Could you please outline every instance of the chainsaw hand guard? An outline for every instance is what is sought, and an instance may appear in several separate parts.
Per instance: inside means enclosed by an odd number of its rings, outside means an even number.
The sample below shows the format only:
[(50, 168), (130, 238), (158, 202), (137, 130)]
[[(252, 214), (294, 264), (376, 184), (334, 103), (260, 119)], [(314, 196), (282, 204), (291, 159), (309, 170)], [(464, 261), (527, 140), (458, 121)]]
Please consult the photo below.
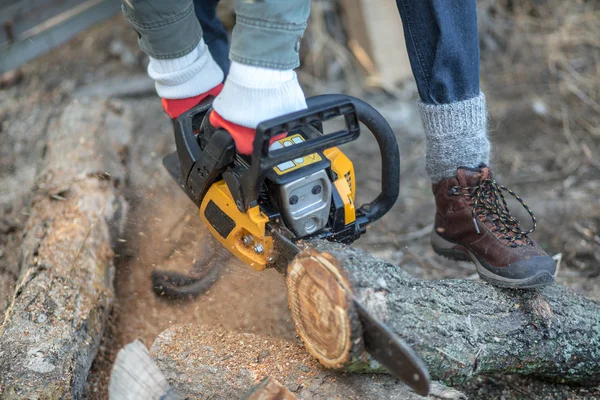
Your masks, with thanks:
[[(243, 211), (256, 205), (259, 193), (267, 173), (279, 164), (309, 155), (313, 153), (356, 140), (360, 134), (358, 119), (354, 106), (350, 100), (344, 100), (321, 104), (307, 109), (263, 122), (257, 127), (250, 168), (241, 178), (242, 194), (242, 207)], [(275, 150), (268, 150), (271, 139), (282, 134), (291, 134), (300, 131), (309, 139), (296, 145)], [(319, 131), (321, 123), (343, 115), (346, 124), (346, 128), (326, 135)]]

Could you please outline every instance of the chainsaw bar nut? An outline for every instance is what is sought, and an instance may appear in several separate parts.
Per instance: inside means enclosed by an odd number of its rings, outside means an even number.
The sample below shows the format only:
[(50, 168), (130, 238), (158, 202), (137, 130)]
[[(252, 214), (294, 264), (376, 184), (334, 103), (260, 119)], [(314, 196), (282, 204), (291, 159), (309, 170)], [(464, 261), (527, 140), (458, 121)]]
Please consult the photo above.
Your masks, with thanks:
[(253, 236), (248, 234), (249, 235), (245, 235), (242, 237), (242, 241), (244, 245), (249, 246), (253, 244), (254, 243), (254, 239)]
[(254, 248), (255, 253), (260, 254), (258, 255), (263, 254), (264, 250), (264, 246), (263, 248), (262, 244), (259, 243), (255, 245)]

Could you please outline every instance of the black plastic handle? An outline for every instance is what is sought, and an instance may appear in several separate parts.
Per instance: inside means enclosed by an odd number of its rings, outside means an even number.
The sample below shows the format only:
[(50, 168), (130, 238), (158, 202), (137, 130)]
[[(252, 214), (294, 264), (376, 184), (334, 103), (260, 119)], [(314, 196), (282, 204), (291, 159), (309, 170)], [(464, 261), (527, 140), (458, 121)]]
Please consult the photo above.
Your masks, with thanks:
[[(245, 210), (256, 205), (260, 191), (266, 175), (269, 171), (280, 163), (309, 155), (313, 153), (344, 144), (357, 139), (360, 133), (360, 127), (356, 110), (353, 101), (342, 96), (323, 101), (308, 107), (308, 109), (289, 114), (260, 123), (257, 128), (253, 146), (253, 151), (250, 168), (241, 178), (241, 186), (242, 209)], [(282, 133), (293, 133), (301, 130), (308, 138), (303, 142), (296, 145), (274, 150), (269, 150), (271, 139)], [(332, 133), (324, 134), (318, 130), (322, 122), (341, 116), (344, 117), (346, 128)]]
[[(257, 157), (265, 162), (265, 166), (269, 169), (274, 167), (282, 162), (309, 155), (309, 154), (356, 140), (361, 132), (354, 104), (347, 98), (316, 105), (307, 109), (263, 122), (257, 128), (256, 135), (254, 140), (253, 159)], [(346, 129), (331, 133), (313, 135), (303, 142), (292, 146), (272, 151), (269, 150), (270, 140), (279, 134), (292, 132), (299, 129), (318, 125), (323, 122), (342, 115), (346, 123)]]
[(211, 107), (213, 98), (209, 98), (179, 116), (174, 122), (174, 132), (176, 147), (181, 166), (182, 180), (185, 184), (192, 169), (200, 157), (202, 152), (194, 133), (193, 123), (195, 119), (201, 120)]
[(398, 146), (394, 132), (385, 119), (378, 111), (367, 103), (351, 96), (334, 94), (329, 94), (312, 97), (307, 99), (307, 103), (310, 108), (334, 101), (351, 100), (355, 107), (359, 121), (365, 125), (372, 133), (378, 143), (380, 151), (382, 164), (381, 179), (381, 191), (377, 197), (371, 202), (363, 205), (357, 210), (367, 218), (365, 224), (376, 221), (389, 211), (393, 206), (398, 198), (400, 185), (400, 156)]

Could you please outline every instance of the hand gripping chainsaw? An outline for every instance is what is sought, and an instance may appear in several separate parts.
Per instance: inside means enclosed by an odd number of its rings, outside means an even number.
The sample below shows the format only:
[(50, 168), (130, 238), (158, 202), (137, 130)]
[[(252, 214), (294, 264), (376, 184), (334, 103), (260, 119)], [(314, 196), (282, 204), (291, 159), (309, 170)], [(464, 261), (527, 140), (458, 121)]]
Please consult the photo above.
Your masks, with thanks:
[[(379, 112), (361, 100), (345, 95), (322, 95), (307, 99), (308, 109), (263, 122), (258, 125), (251, 157), (237, 154), (233, 138), (225, 129), (215, 129), (207, 120), (213, 99), (207, 99), (175, 120), (175, 139), (177, 151), (165, 157), (162, 163), (201, 212), (200, 216), (214, 237), (235, 256), (256, 270), (274, 267), (285, 273), (288, 263), (300, 252), (297, 242), (321, 239), (349, 244), (366, 232), (367, 226), (380, 218), (394, 205), (399, 193), (400, 161), (398, 146), (393, 131)], [(404, 381), (420, 393), (427, 393), (430, 378), (423, 364), (409, 347), (370, 314), (355, 300), (363, 325), (367, 350), (396, 377)], [(382, 165), (380, 194), (371, 202), (358, 207), (355, 203), (356, 185), (353, 163), (338, 147), (359, 138), (361, 122), (373, 133), (379, 145)], [(180, 292), (189, 293), (194, 281), (178, 274), (155, 271), (152, 285), (163, 295), (177, 297)], [(324, 123), (334, 120), (338, 123), (343, 120), (343, 127), (326, 134), (324, 130)]]

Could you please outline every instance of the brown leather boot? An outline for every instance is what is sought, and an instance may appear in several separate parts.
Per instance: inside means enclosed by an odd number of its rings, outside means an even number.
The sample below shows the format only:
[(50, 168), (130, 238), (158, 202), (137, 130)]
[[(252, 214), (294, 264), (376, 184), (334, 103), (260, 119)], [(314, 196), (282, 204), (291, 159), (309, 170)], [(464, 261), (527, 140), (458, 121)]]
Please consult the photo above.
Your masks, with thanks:
[[(456, 177), (446, 179), (432, 186), (436, 202), (435, 228), (430, 239), (435, 252), (450, 259), (474, 262), (481, 278), (496, 286), (515, 288), (532, 288), (553, 284), (557, 265), (528, 235), (535, 230), (536, 220), (528, 206), (513, 192), (494, 180), (488, 167), (482, 164), (479, 169), (459, 168)], [(516, 198), (530, 214), (533, 222), (533, 229), (523, 230), (519, 225), (519, 221), (510, 214), (502, 191), (507, 192)]]

